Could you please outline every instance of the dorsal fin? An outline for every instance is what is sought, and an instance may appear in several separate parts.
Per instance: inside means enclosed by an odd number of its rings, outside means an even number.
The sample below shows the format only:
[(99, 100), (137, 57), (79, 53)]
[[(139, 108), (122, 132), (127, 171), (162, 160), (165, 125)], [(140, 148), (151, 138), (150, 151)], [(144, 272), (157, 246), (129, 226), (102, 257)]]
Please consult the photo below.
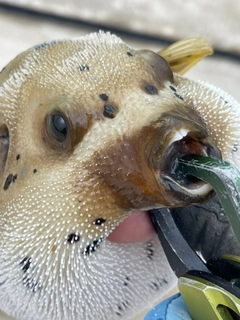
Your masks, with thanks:
[(211, 46), (206, 39), (198, 38), (191, 38), (189, 39), (184, 39), (180, 40), (165, 48), (156, 53), (160, 55), (167, 61), (171, 68), (173, 72), (183, 75), (185, 73), (206, 56), (212, 54), (213, 50)]

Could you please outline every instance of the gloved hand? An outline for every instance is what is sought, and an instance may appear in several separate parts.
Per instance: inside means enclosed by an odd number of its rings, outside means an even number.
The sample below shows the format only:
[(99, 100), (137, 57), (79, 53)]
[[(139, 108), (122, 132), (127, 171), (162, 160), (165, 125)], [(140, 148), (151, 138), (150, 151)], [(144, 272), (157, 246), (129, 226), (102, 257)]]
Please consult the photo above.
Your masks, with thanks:
[(192, 319), (180, 293), (177, 294), (165, 300), (159, 304), (147, 313), (147, 314), (144, 318), (144, 320), (190, 320)]

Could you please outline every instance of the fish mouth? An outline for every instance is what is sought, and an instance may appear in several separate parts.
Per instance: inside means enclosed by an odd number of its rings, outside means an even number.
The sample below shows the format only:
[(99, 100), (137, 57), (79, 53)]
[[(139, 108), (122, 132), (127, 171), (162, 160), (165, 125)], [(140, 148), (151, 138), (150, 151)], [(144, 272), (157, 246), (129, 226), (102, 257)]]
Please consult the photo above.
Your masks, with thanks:
[(157, 179), (163, 183), (168, 190), (176, 191), (179, 195), (179, 192), (190, 197), (203, 197), (213, 192), (211, 185), (193, 176), (183, 174), (179, 168), (179, 159), (186, 155), (199, 155), (221, 159), (221, 154), (219, 150), (210, 139), (206, 132), (192, 131), (183, 127), (176, 131), (171, 137), (168, 143), (165, 151), (160, 163), (157, 166)]
[[(154, 170), (158, 184), (164, 184), (167, 189), (177, 197), (182, 198), (181, 203), (184, 205), (189, 205), (192, 201), (192, 204), (205, 201), (213, 194), (213, 190), (210, 184), (190, 175), (184, 175), (179, 168), (179, 159), (185, 155), (194, 154), (217, 158), (221, 158), (221, 154), (219, 150), (206, 135), (198, 132), (193, 132), (188, 129), (183, 127), (173, 133), (170, 138), (161, 161), (154, 164), (158, 168)], [(144, 211), (137, 211), (133, 213), (119, 224), (109, 235), (107, 239), (112, 242), (119, 243), (126, 243), (143, 242), (151, 241), (156, 235), (156, 233), (149, 217), (148, 210)], [(156, 152), (154, 152), (156, 158)]]

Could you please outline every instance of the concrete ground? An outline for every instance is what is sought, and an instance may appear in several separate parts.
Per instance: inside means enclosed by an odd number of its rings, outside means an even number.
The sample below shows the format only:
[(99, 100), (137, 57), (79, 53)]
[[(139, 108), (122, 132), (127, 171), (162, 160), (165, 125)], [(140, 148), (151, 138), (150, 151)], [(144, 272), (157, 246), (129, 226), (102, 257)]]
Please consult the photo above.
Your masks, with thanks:
[[(111, 31), (121, 37), (134, 48), (144, 48), (157, 51), (170, 42), (185, 37), (205, 37), (216, 48), (217, 54), (205, 59), (187, 74), (190, 79), (207, 81), (225, 90), (238, 100), (240, 100), (240, 92), (239, 88), (240, 76), (240, 3), (233, 0), (227, 0), (211, 1), (207, 0), (185, 1), (170, 0), (166, 1), (160, 0), (154, 0), (150, 2), (145, 0), (114, 0), (110, 1), (98, 0), (79, 1), (75, 0), (14, 0), (4, 1), (0, 0), (0, 69), (4, 66), (19, 53), (36, 44), (54, 39), (76, 37), (102, 29)], [(0, 313), (0, 320), (11, 319)], [(137, 318), (142, 319), (143, 315)]]

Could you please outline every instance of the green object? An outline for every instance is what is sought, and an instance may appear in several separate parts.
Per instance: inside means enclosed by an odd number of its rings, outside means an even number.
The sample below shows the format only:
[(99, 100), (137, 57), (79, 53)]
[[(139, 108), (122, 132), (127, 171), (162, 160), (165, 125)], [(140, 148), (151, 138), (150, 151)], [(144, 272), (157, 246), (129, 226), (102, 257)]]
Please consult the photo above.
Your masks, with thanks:
[(215, 284), (200, 277), (188, 275), (180, 278), (179, 279), (178, 287), (188, 308), (193, 320), (232, 320), (239, 319), (240, 311), (240, 299), (230, 292), (222, 287)]
[(238, 170), (232, 165), (228, 162), (217, 159), (196, 155), (190, 155), (179, 159), (179, 168), (184, 175), (191, 175), (196, 177), (209, 183), (213, 188), (217, 194), (232, 227), (236, 237), (240, 245), (240, 178), (240, 174)]

